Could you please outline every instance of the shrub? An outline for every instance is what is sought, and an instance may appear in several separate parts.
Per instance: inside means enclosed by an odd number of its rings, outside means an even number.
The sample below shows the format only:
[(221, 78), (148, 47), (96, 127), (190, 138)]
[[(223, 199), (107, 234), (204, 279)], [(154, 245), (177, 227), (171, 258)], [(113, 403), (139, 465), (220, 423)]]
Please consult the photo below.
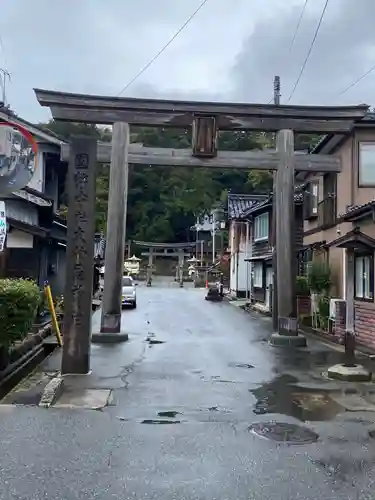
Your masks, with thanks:
[(323, 293), (327, 293), (330, 289), (332, 283), (331, 276), (331, 271), (328, 265), (324, 263), (316, 262), (312, 262), (309, 268), (308, 273), (308, 285), (312, 292), (320, 294)]
[(40, 302), (40, 290), (36, 283), (30, 280), (22, 279), (0, 279), (0, 321), (1, 325), (0, 332), (0, 347), (4, 347), (8, 348), (17, 341), (25, 338), (30, 331), (32, 325)]
[(296, 295), (299, 296), (309, 296), (309, 292), (308, 279), (306, 276), (297, 276), (296, 281)]
[(38, 307), (37, 312), (38, 315), (43, 316), (49, 308), (48, 306), (48, 302), (44, 289), (41, 289), (40, 292), (40, 298)]
[(62, 295), (54, 298), (54, 302), (55, 312), (57, 315), (62, 315), (64, 311), (64, 296)]
[(320, 326), (323, 329), (327, 329), (330, 311), (330, 298), (326, 296), (323, 295), (319, 297), (318, 306), (319, 318), (319, 322)]

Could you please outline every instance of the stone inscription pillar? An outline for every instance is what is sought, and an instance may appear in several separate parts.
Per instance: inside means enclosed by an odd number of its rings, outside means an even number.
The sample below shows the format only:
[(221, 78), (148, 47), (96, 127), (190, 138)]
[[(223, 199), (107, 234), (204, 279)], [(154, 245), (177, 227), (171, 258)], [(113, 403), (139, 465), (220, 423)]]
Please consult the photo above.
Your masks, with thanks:
[(64, 298), (63, 353), (61, 370), (63, 374), (85, 374), (89, 372), (90, 366), (90, 348), (92, 305), (94, 242), (95, 222), (94, 218), (95, 200), (95, 168), (97, 153), (96, 139), (76, 136), (72, 140), (68, 174), (68, 202), (66, 278)]

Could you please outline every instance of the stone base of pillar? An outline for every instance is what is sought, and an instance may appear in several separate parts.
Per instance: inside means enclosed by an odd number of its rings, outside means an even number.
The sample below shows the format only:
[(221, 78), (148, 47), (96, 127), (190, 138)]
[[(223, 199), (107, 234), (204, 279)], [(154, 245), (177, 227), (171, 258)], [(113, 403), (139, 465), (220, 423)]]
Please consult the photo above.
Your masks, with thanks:
[(278, 334), (280, 335), (293, 336), (297, 336), (298, 334), (298, 322), (297, 318), (285, 317), (279, 317), (278, 320)]
[(306, 347), (307, 345), (306, 338), (301, 335), (288, 335), (276, 333), (271, 335), (270, 344), (276, 347)]
[(360, 365), (348, 366), (344, 364), (338, 364), (333, 366), (328, 369), (328, 377), (333, 379), (345, 381), (360, 382), (369, 382), (372, 378), (372, 374), (367, 369)]
[(103, 333), (120, 333), (121, 329), (121, 313), (119, 314), (104, 314), (103, 312), (101, 319), (101, 325), (100, 332)]
[(95, 344), (112, 344), (125, 342), (129, 340), (129, 338), (128, 334), (123, 332), (115, 333), (106, 333), (100, 332), (94, 333), (93, 331), (91, 339), (91, 342)]

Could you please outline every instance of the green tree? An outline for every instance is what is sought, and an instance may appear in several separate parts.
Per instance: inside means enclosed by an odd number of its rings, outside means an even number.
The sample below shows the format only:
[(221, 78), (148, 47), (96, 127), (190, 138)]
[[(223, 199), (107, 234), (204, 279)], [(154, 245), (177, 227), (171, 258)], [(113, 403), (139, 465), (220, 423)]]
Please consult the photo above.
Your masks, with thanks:
[[(267, 171), (251, 171), (232, 169), (208, 169), (183, 167), (179, 168), (139, 165), (129, 165), (129, 182), (127, 220), (127, 238), (151, 241), (185, 241), (189, 236), (189, 229), (195, 222), (197, 215), (210, 210), (216, 202), (226, 203), (228, 191), (242, 193), (268, 193), (272, 188), (272, 173)], [(131, 143), (138, 142), (147, 147), (189, 148), (191, 143), (191, 134), (189, 130), (169, 128), (135, 127), (131, 131)], [(275, 149), (274, 134), (256, 132), (226, 131), (219, 134), (219, 148), (231, 151), (242, 151), (258, 149)], [(111, 129), (92, 125), (51, 121), (40, 126), (69, 141), (73, 134), (86, 134), (108, 143), (111, 139)], [(96, 168), (97, 177), (96, 186), (96, 230), (106, 230), (107, 208), (110, 169), (108, 165), (98, 164)], [(307, 136), (297, 136), (299, 146), (304, 147), (309, 144)], [(314, 136), (313, 143), (320, 139)]]

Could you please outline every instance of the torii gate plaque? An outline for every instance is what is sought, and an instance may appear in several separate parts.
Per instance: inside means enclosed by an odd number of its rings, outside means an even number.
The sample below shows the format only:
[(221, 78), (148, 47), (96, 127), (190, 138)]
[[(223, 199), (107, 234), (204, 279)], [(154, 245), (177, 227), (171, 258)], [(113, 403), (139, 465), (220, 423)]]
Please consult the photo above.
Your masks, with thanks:
[[(218, 103), (120, 98), (65, 93), (35, 89), (36, 95), (41, 105), (50, 107), (54, 119), (67, 121), (114, 125), (117, 129), (131, 125), (183, 127), (194, 127), (194, 135), (197, 139), (193, 145), (193, 151), (179, 150), (166, 150), (151, 148), (140, 148), (122, 155), (122, 164), (111, 155), (111, 173), (126, 184), (127, 162), (159, 165), (186, 166), (208, 168), (239, 168), (276, 170), (276, 221), (277, 277), (278, 289), (284, 292), (278, 296), (278, 333), (272, 336), (273, 343), (280, 345), (301, 345), (306, 341), (298, 335), (296, 329), (294, 288), (295, 280), (294, 252), (292, 236), (294, 217), (294, 170), (305, 170), (313, 172), (340, 172), (340, 159), (322, 155), (298, 155), (294, 153), (293, 131), (308, 133), (349, 133), (354, 121), (363, 118), (369, 107), (365, 105), (341, 107), (330, 107)], [(278, 132), (277, 153), (233, 152), (221, 152), (216, 150), (216, 138), (218, 130), (257, 130)], [(112, 315), (112, 333), (120, 333), (120, 323), (115, 317), (119, 318), (121, 298), (117, 293), (120, 274), (107, 277), (104, 294), (112, 297), (111, 301), (104, 298), (103, 315)], [(107, 243), (118, 241), (117, 252), (113, 252), (116, 262), (112, 269), (122, 269), (124, 255), (120, 248), (119, 235), (110, 230), (107, 234)], [(69, 342), (72, 346), (78, 343), (77, 337), (84, 334), (88, 352), (91, 332), (84, 333), (80, 330), (71, 330), (67, 333), (73, 338)], [(112, 140), (112, 153), (119, 150), (119, 142), (128, 151), (128, 136), (121, 139), (115, 135)], [(108, 160), (110, 150), (98, 145), (98, 161)], [(110, 189), (109, 204), (121, 204), (118, 190)], [(122, 214), (118, 214), (117, 228), (121, 227)], [(90, 286), (83, 293), (89, 293)], [(85, 314), (90, 315), (91, 311), (87, 310)], [(105, 310), (110, 302), (111, 308)], [(75, 300), (68, 296), (66, 300)], [(70, 163), (70, 169), (75, 167)], [(282, 240), (283, 244), (277, 245)]]

